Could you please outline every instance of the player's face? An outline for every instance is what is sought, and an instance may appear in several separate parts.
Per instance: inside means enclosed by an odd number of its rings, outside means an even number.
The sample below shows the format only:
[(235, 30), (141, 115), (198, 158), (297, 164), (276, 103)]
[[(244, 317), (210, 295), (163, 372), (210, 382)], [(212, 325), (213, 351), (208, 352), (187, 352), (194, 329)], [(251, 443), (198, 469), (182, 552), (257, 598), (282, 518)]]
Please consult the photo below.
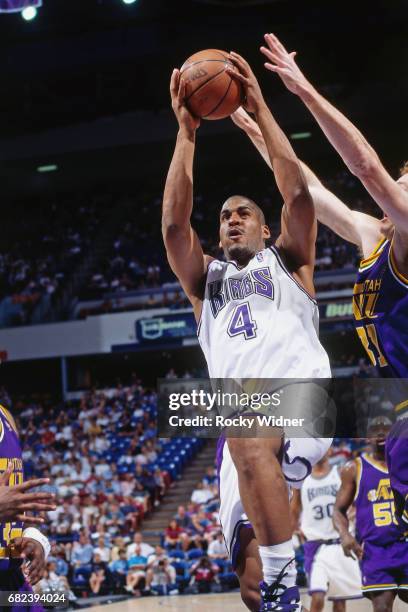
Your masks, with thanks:
[(373, 450), (378, 454), (383, 455), (385, 454), (385, 448), (386, 438), (390, 430), (390, 426), (385, 424), (380, 424), (372, 426), (369, 430), (368, 433)]
[(251, 206), (250, 202), (243, 200), (227, 201), (222, 208), (220, 216), (220, 245), (227, 259), (236, 261), (241, 264), (247, 263), (256, 253), (264, 248), (266, 239), (271, 235), (266, 225), (262, 224), (257, 210)]

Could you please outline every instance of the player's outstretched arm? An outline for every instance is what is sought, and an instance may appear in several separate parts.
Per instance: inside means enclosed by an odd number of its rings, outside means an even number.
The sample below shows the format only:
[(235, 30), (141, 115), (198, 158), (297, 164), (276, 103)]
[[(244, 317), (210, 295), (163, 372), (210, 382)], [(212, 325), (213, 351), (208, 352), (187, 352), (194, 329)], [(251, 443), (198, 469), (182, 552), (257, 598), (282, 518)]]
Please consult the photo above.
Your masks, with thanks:
[(401, 233), (408, 234), (408, 192), (395, 182), (385, 169), (376, 153), (358, 129), (338, 110), (331, 104), (313, 87), (300, 70), (295, 61), (296, 52), (288, 53), (277, 37), (272, 34), (265, 34), (266, 46), (260, 48), (268, 61), (264, 64), (267, 69), (277, 73), (289, 90), (298, 95), (313, 115), (330, 142), (340, 155), (352, 173), (358, 177), (379, 206), (388, 216)]
[(200, 124), (200, 120), (192, 116), (184, 104), (185, 86), (178, 70), (174, 70), (171, 77), (170, 90), (173, 110), (179, 123), (179, 129), (174, 153), (167, 177), (164, 193), (162, 215), (162, 232), (169, 262), (171, 268), (179, 280), (188, 297), (192, 303), (197, 317), (199, 312), (202, 296), (203, 284), (209, 259), (203, 252), (199, 239), (190, 222), (193, 204), (193, 166), (196, 131)]
[(308, 189), (305, 177), (295, 153), (292, 148), (289, 141), (274, 119), (264, 99), (258, 83), (248, 63), (239, 55), (233, 52), (229, 55), (231, 60), (238, 68), (239, 74), (232, 69), (228, 69), (229, 75), (241, 81), (245, 90), (246, 98), (246, 109), (254, 113), (266, 145), (271, 165), (274, 170), (276, 182), (284, 201), (281, 222), (281, 235), (279, 239), (279, 244), (291, 260), (291, 264), (301, 278), (306, 289), (313, 293), (312, 274), (315, 256), (315, 244), (317, 228), (314, 205)]
[[(304, 162), (300, 160), (301, 165), (315, 206), (317, 219), (342, 238), (358, 246), (366, 258), (371, 253), (381, 237), (379, 220), (362, 212), (352, 210), (334, 194), (326, 188), (310, 168)], [(231, 117), (234, 123), (246, 133), (269, 167), (273, 170), (269, 157), (268, 151), (259, 126), (241, 106)]]
[(347, 513), (353, 502), (355, 496), (357, 483), (357, 470), (355, 460), (346, 464), (341, 473), (341, 485), (337, 495), (333, 515), (333, 523), (335, 528), (339, 533), (343, 550), (346, 556), (361, 559), (363, 553), (362, 548), (349, 530), (349, 522)]

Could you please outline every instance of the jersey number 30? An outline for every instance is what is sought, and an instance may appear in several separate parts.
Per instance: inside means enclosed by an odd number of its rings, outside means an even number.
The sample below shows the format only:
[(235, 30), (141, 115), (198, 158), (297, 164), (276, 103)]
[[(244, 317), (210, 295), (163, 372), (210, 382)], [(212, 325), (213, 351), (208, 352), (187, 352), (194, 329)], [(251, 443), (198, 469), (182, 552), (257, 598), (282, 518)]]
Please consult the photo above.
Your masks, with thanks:
[(233, 337), (244, 333), (245, 341), (256, 337), (257, 326), (255, 322), (252, 318), (249, 304), (246, 302), (235, 307), (227, 330), (230, 337)]

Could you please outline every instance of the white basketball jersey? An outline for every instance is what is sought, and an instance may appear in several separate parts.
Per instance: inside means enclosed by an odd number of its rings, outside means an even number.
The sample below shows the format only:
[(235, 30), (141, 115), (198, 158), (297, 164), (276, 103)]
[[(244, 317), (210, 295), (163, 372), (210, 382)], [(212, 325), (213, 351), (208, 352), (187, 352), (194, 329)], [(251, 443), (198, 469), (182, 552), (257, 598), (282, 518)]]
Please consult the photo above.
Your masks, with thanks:
[(286, 269), (276, 248), (272, 247), (258, 252), (242, 270), (233, 262), (213, 261), (209, 264), (202, 313), (198, 328), (198, 337), (207, 362), (210, 378), (331, 378), (329, 359), (318, 338), (318, 309), (317, 304)]
[(302, 484), (301, 495), (302, 508), (301, 523), (301, 528), (303, 532), (308, 540), (335, 539), (339, 538), (339, 534), (335, 529), (332, 521), (333, 511), (337, 493), (340, 487), (341, 481), (338, 469), (335, 465), (326, 476), (322, 478), (317, 478), (312, 475), (308, 476)]

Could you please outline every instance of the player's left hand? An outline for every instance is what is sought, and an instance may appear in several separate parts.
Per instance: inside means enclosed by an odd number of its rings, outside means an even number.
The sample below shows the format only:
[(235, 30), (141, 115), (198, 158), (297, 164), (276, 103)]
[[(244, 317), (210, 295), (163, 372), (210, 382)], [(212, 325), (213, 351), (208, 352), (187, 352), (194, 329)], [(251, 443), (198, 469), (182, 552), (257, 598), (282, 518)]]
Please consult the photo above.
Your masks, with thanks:
[(34, 585), (42, 578), (46, 563), (44, 549), (41, 543), (31, 538), (19, 537), (20, 538), (15, 538), (9, 543), (12, 550), (12, 556), (24, 559), (24, 561), (21, 569), (29, 584)]
[(268, 61), (264, 65), (267, 69), (278, 74), (289, 91), (300, 96), (312, 87), (310, 83), (303, 74), (297, 65), (295, 60), (296, 52), (288, 52), (279, 40), (274, 34), (265, 34), (264, 38), (267, 46), (263, 46), (259, 49), (264, 54)]
[(245, 93), (245, 101), (243, 105), (246, 110), (250, 112), (256, 113), (265, 102), (258, 82), (248, 62), (241, 56), (235, 52), (231, 51), (228, 57), (231, 62), (238, 68), (238, 71), (231, 67), (226, 67), (226, 72), (233, 78), (241, 82)]

